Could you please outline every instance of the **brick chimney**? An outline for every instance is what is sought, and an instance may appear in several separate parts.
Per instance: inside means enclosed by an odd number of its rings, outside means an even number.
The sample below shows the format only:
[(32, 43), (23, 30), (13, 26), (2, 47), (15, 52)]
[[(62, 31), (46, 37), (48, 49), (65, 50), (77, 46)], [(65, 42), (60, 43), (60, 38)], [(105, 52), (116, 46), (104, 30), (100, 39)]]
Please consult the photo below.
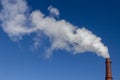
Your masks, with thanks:
[(112, 80), (112, 73), (111, 66), (111, 62), (110, 58), (106, 58), (106, 63), (105, 61), (106, 65), (106, 76), (105, 80)]

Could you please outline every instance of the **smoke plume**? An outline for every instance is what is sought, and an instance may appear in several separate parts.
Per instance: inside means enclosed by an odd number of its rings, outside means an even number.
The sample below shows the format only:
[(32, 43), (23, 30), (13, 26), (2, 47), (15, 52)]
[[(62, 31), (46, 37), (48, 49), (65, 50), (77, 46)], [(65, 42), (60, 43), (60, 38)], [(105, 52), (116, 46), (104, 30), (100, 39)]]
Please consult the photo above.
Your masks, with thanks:
[(49, 5), (48, 10), (51, 16), (56, 17), (58, 17), (60, 14), (58, 9), (52, 6), (50, 6)]
[[(56, 20), (56, 18), (55, 17), (60, 15), (59, 11), (58, 9), (53, 7), (54, 6), (49, 6), (48, 9), (50, 16), (47, 16), (43, 14), (40, 10), (36, 10), (30, 13), (29, 10), (29, 8), (26, 1), (24, 0), (1, 0), (1, 4), (2, 8), (0, 13), (0, 17), (1, 23), (0, 25), (3, 29), (13, 41), (20, 40), (25, 36), (32, 33), (42, 33), (49, 38), (49, 41), (51, 44), (50, 48), (48, 48), (47, 53), (47, 57), (50, 57), (53, 51), (56, 50), (60, 49), (61, 50), (65, 50), (74, 54), (78, 54), (86, 52), (91, 52), (96, 53), (96, 54), (105, 58), (109, 58), (108, 49), (101, 41), (101, 39), (102, 38), (98, 37), (90, 31), (85, 28), (78, 28), (78, 27), (73, 25), (69, 22), (65, 20)], [(40, 43), (40, 37), (36, 38), (37, 43), (36, 41), (35, 45), (36, 45)], [(51, 16), (52, 14), (52, 18)]]

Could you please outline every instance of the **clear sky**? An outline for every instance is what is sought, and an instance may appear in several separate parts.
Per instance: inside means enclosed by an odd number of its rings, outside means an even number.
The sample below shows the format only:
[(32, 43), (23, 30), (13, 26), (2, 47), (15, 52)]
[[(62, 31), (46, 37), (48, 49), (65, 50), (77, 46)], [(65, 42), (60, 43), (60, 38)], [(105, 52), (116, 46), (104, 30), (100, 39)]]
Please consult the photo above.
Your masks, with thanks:
[[(39, 47), (36, 49), (31, 49), (32, 47), (33, 41), (31, 38), (32, 34), (31, 36), (24, 36), (23, 39), (17, 42), (12, 41), (9, 37), (3, 30), (1, 26), (0, 27), (0, 80), (89, 80), (104, 80), (105, 76), (105, 60), (104, 58), (88, 52), (86, 53), (74, 55), (63, 50), (58, 50), (54, 51), (52, 56), (48, 59), (44, 59), (43, 54), (43, 50), (44, 52), (45, 48)], [(108, 46), (109, 51), (112, 62), (112, 69), (113, 79), (116, 80), (120, 80), (120, 1), (118, 0), (35, 0), (27, 0), (27, 2), (30, 7), (30, 11), (32, 11), (38, 9), (43, 13), (47, 15), (48, 15), (48, 12), (47, 7), (51, 5), (55, 7), (60, 10), (60, 15), (59, 19), (64, 19), (68, 21), (74, 25), (81, 27), (84, 27), (88, 29), (98, 36), (102, 38), (102, 42), (107, 46)], [(44, 43), (41, 45), (49, 45), (48, 41), (47, 43), (47, 38), (44, 38), (41, 43)]]

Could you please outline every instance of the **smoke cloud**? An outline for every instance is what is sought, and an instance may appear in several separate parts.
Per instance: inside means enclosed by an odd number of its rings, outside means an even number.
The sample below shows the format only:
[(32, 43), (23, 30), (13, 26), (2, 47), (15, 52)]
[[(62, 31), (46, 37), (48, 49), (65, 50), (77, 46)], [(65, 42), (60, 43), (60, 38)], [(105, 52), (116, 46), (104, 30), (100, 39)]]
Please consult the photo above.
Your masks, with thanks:
[(50, 6), (49, 5), (48, 10), (51, 16), (56, 17), (58, 17), (60, 14), (58, 9), (52, 6)]
[[(53, 51), (56, 50), (60, 49), (61, 50), (65, 50), (74, 54), (78, 54), (86, 52), (91, 52), (96, 53), (96, 54), (105, 58), (109, 58), (108, 49), (101, 41), (101, 39), (102, 38), (98, 37), (90, 31), (85, 28), (78, 28), (78, 27), (73, 25), (69, 22), (65, 20), (56, 20), (55, 17), (60, 15), (59, 11), (58, 9), (53, 7), (54, 6), (49, 6), (48, 9), (49, 12), (52, 17), (50, 16), (45, 16), (40, 10), (36, 10), (30, 13), (29, 10), (29, 8), (26, 1), (24, 0), (1, 0), (1, 3), (0, 1), (2, 8), (0, 14), (1, 26), (3, 29), (13, 41), (20, 40), (25, 36), (32, 33), (42, 33), (49, 38), (49, 42), (51, 43), (50, 49), (49, 47), (46, 53), (48, 54), (45, 56), (49, 57), (51, 56)], [(34, 45), (36, 45), (36, 46), (40, 43), (41, 39), (40, 37), (34, 39), (36, 41)]]

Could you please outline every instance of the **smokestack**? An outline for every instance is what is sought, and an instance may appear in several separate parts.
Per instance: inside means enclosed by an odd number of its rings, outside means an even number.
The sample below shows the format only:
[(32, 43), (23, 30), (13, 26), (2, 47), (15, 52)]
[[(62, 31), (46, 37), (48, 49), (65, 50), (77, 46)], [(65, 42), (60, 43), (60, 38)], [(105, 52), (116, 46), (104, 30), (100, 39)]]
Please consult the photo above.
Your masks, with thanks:
[(111, 62), (110, 58), (106, 58), (106, 76), (105, 80), (112, 80), (112, 75), (111, 66)]

